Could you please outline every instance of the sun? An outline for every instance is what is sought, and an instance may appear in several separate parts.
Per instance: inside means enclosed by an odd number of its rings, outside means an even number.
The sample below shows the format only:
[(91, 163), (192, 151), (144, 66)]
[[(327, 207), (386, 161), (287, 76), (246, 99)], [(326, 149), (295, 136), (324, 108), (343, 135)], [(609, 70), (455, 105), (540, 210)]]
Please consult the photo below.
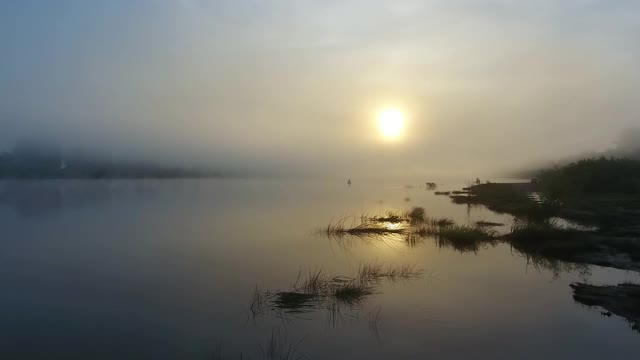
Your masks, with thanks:
[(379, 113), (378, 118), (378, 122), (380, 130), (383, 136), (389, 139), (394, 139), (400, 136), (404, 128), (405, 119), (405, 115), (399, 110), (395, 108), (388, 108)]

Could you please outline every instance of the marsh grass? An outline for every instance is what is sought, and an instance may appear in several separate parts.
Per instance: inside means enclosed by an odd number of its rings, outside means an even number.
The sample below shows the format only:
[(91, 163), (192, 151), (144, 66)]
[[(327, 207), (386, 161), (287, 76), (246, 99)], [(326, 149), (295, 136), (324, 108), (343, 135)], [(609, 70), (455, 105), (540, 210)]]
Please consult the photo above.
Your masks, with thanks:
[(426, 218), (426, 212), (424, 208), (422, 207), (414, 207), (407, 213), (407, 217), (410, 223), (413, 225), (419, 224), (424, 222)]
[(389, 211), (383, 216), (379, 216), (369, 217), (368, 220), (376, 222), (380, 222), (385, 223), (383, 222), (392, 223), (400, 223), (406, 221), (406, 216), (397, 212)]
[(555, 241), (560, 240), (569, 240), (577, 237), (584, 233), (580, 230), (561, 227), (558, 221), (553, 219), (539, 222), (527, 221), (523, 219), (516, 219), (512, 225), (510, 237), (513, 242), (522, 243), (541, 243), (545, 241), (551, 240)]
[(378, 263), (364, 263), (359, 266), (357, 274), (357, 280), (361, 283), (369, 283), (376, 282), (384, 278), (392, 280), (401, 279), (409, 279), (421, 277), (423, 273), (423, 269), (416, 269), (414, 265), (407, 265), (391, 266), (385, 267)]
[(340, 286), (335, 289), (332, 295), (336, 301), (340, 303), (351, 307), (360, 304), (365, 301), (366, 297), (373, 294), (373, 287), (360, 283), (361, 284), (352, 282)]
[(453, 202), (457, 204), (476, 205), (481, 205), (492, 211), (499, 213), (508, 213), (518, 217), (525, 218), (532, 220), (544, 220), (557, 215), (559, 209), (557, 203), (551, 202), (541, 202), (536, 200), (531, 194), (526, 192), (526, 187), (515, 187), (511, 184), (488, 183), (470, 186), (466, 191), (458, 192), (454, 191), (450, 197)]
[(511, 245), (519, 251), (526, 254), (533, 255), (541, 255), (553, 258), (562, 259), (570, 259), (577, 255), (588, 253), (602, 253), (603, 249), (599, 241), (588, 232), (575, 229), (561, 227), (557, 221), (551, 220), (540, 222), (533, 222), (520, 219), (515, 219), (509, 238)]
[(300, 314), (322, 309), (333, 311), (345, 306), (351, 308), (362, 304), (372, 295), (376, 293), (378, 287), (384, 279), (391, 281), (406, 280), (421, 277), (423, 273), (422, 269), (417, 269), (413, 266), (407, 265), (386, 267), (377, 263), (361, 263), (353, 277), (343, 276), (330, 276), (324, 273), (321, 269), (309, 270), (303, 280), (300, 272), (297, 279), (289, 291), (279, 291), (275, 292), (255, 290), (253, 296), (252, 302), (249, 307), (253, 319), (269, 310), (273, 311), (279, 316), (286, 317), (286, 314)]
[[(354, 221), (350, 226), (346, 224), (348, 217), (328, 224), (327, 227), (321, 230), (328, 236), (336, 236), (338, 237), (347, 235), (356, 236), (381, 235), (396, 234), (400, 234), (406, 231), (402, 228), (385, 226), (384, 222), (394, 223), (391, 221), (385, 221), (377, 219), (373, 220), (363, 215), (358, 223)], [(396, 215), (394, 214), (392, 219), (396, 220)], [(398, 223), (402, 221), (399, 217), (398, 219)]]
[(451, 224), (439, 226), (437, 221), (432, 221), (416, 230), (416, 234), (420, 236), (434, 236), (439, 247), (450, 247), (461, 252), (477, 252), (480, 248), (486, 244), (495, 244), (498, 240), (498, 233), (491, 229), (485, 227), (475, 226), (459, 225)]
[(447, 195), (447, 196), (451, 194), (451, 191), (435, 191), (434, 194), (437, 195)]

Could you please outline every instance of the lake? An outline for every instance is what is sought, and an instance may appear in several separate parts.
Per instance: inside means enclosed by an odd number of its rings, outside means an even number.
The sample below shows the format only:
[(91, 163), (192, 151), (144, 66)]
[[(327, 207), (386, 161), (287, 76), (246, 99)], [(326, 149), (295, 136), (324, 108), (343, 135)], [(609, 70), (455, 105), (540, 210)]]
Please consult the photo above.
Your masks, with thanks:
[[(428, 238), (413, 243), (395, 234), (369, 238), (332, 238), (316, 230), (345, 217), (409, 210), (413, 206), (423, 206), (429, 216), (448, 217), (464, 225), (483, 219), (506, 224), (498, 231), (508, 231), (511, 217), (480, 208), (453, 204), (447, 196), (438, 196), (418, 184), (355, 180), (349, 188), (345, 181), (239, 180), (0, 181), (0, 281), (3, 290), (0, 299), (0, 359), (216, 359), (265, 358), (272, 344), (296, 347), (296, 354), (311, 359), (404, 359), (425, 358), (450, 359), (631, 358), (640, 352), (640, 337), (623, 318), (603, 316), (599, 310), (574, 303), (569, 283), (578, 281), (604, 285), (640, 281), (637, 273), (592, 266), (541, 266), (504, 244), (481, 246), (477, 251), (461, 251)], [(328, 276), (351, 276), (366, 262), (390, 266), (412, 265), (423, 273), (411, 279), (381, 279), (365, 300), (336, 308), (312, 307), (303, 312), (250, 311), (254, 293), (287, 291), (310, 272), (320, 271)], [(438, 190), (456, 190), (465, 185), (461, 182), (438, 183)]]

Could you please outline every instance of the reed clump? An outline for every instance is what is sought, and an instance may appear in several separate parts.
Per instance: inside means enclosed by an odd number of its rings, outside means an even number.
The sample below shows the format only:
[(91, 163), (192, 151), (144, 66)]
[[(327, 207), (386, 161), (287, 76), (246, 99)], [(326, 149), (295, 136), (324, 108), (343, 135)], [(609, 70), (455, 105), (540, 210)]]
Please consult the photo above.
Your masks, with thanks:
[(302, 280), (300, 273), (295, 284), (287, 291), (279, 291), (275, 292), (255, 290), (250, 308), (254, 318), (258, 315), (263, 313), (266, 309), (289, 314), (293, 314), (309, 312), (319, 309), (331, 309), (336, 306), (345, 305), (351, 307), (362, 303), (370, 296), (376, 293), (376, 289), (384, 279), (392, 281), (411, 279), (421, 277), (423, 273), (422, 269), (418, 269), (411, 265), (391, 266), (384, 267), (381, 263), (361, 263), (354, 276), (331, 276), (326, 274), (320, 269), (309, 271)]
[[(354, 223), (350, 225), (346, 225), (346, 219), (342, 219), (328, 224), (327, 227), (322, 230), (327, 236), (338, 236), (338, 237), (347, 235), (358, 236), (377, 235), (400, 234), (404, 232), (404, 228), (383, 226), (386, 221), (366, 219), (362, 218), (359, 223)], [(393, 216), (393, 220), (398, 220), (399, 223), (403, 220), (397, 219)], [(396, 221), (387, 221), (389, 222), (394, 222)]]
[(426, 218), (426, 212), (424, 208), (422, 207), (413, 207), (407, 214), (407, 218), (408, 218), (410, 223), (414, 225), (419, 224), (424, 222)]

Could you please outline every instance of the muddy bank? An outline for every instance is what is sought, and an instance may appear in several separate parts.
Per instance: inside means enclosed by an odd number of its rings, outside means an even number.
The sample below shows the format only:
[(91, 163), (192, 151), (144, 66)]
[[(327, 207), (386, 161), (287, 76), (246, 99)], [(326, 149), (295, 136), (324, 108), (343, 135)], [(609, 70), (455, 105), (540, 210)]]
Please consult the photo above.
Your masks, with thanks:
[[(504, 239), (521, 252), (559, 260), (610, 267), (627, 270), (640, 271), (640, 214), (640, 203), (631, 194), (624, 197), (614, 194), (600, 194), (596, 196), (583, 196), (562, 202), (540, 201), (539, 185), (532, 183), (486, 183), (467, 188), (468, 194), (451, 196), (454, 203), (478, 206), (484, 206), (495, 212), (511, 214), (518, 219), (510, 234), (505, 235)], [(573, 221), (591, 230), (569, 229), (552, 222), (557, 218)]]
[(580, 283), (575, 283), (570, 285), (573, 290), (573, 297), (576, 302), (591, 307), (600, 307), (605, 310), (601, 313), (606, 316), (616, 315), (622, 317), (628, 321), (633, 330), (640, 332), (640, 285), (625, 283), (614, 286), (597, 286)]

